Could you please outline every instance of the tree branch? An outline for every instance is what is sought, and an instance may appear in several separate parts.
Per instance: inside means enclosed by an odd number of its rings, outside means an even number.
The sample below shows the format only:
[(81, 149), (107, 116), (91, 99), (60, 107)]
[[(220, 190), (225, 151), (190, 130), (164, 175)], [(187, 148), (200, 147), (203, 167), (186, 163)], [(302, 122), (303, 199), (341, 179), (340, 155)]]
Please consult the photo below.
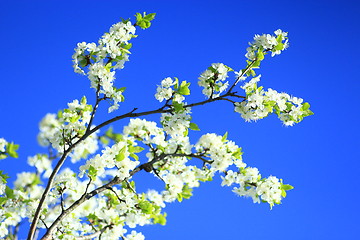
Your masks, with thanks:
[[(27, 240), (32, 240), (38, 223), (40, 214), (42, 207), (51, 188), (54, 181), (55, 177), (59, 171), (66, 159), (68, 155), (77, 145), (83, 141), (89, 136), (98, 130), (116, 121), (127, 118), (138, 117), (143, 116), (160, 113), (173, 112), (175, 109), (165, 109), (166, 105), (163, 106), (163, 107), (153, 110), (136, 113), (137, 108), (135, 108), (129, 112), (122, 115), (117, 116), (102, 123), (91, 129), (89, 124), (87, 130), (85, 134), (77, 141), (69, 146), (68, 149), (64, 149), (64, 152), (54, 169), (52, 173), (49, 178), (47, 185), (42, 195), (37, 208), (35, 212), (29, 232)], [(220, 100), (224, 100), (225, 97), (231, 96), (242, 97), (237, 95), (229, 90), (228, 92), (220, 96), (215, 98), (211, 98), (200, 102), (189, 104), (184, 106), (184, 108), (188, 108), (201, 105)], [(92, 112), (95, 114), (98, 102), (98, 100)], [(134, 171), (138, 171), (143, 170), (135, 168)]]

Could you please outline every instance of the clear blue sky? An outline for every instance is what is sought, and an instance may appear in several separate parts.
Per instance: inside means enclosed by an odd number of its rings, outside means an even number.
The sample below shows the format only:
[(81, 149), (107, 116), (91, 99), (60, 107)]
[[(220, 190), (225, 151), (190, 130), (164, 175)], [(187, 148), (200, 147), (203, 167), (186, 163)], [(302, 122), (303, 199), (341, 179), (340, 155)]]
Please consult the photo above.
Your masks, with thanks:
[[(229, 105), (218, 104), (194, 108), (193, 118), (203, 132), (229, 133), (229, 137), (243, 147), (245, 162), (260, 169), (264, 176), (274, 174), (295, 187), (281, 205), (270, 210), (267, 204), (253, 204), (251, 200), (236, 197), (229, 188), (221, 188), (219, 178), (195, 190), (193, 198), (180, 204), (171, 204), (167, 206), (168, 226), (151, 226), (140, 229), (149, 240), (172, 239), (206, 240), (259, 239), (358, 239), (360, 206), (358, 202), (359, 192), (360, 156), (359, 123), (360, 114), (359, 53), (358, 40), (360, 36), (360, 5), (358, 1), (227, 1), (218, 1), (0, 1), (1, 86), (0, 103), (0, 137), (21, 144), (20, 159), (7, 159), (0, 162), (0, 168), (15, 178), (16, 172), (30, 170), (25, 165), (27, 156), (46, 151), (37, 145), (36, 138), (39, 122), (45, 114), (66, 107), (67, 103), (86, 94), (92, 100), (93, 93), (86, 78), (73, 73), (71, 56), (77, 43), (82, 41), (93, 42), (121, 18), (131, 17), (137, 12), (156, 12), (157, 16), (149, 30), (137, 32), (139, 37), (133, 41), (132, 55), (124, 70), (117, 73), (117, 87), (127, 86), (127, 103), (123, 103), (118, 113), (137, 107), (146, 110), (158, 106), (154, 96), (156, 86), (164, 77), (173, 76), (192, 82), (192, 92), (200, 91), (196, 84), (198, 75), (212, 63), (222, 62), (236, 69), (243, 69), (245, 61), (245, 49), (255, 33), (270, 33), (279, 28), (289, 32), (290, 46), (282, 55), (264, 60), (261, 71), (262, 85), (303, 98), (310, 103), (315, 114), (294, 127), (284, 127), (274, 116), (255, 123), (245, 123)], [(115, 125), (115, 129), (122, 130), (123, 122)], [(97, 123), (114, 115), (97, 118)], [(202, 98), (199, 93), (191, 99)]]

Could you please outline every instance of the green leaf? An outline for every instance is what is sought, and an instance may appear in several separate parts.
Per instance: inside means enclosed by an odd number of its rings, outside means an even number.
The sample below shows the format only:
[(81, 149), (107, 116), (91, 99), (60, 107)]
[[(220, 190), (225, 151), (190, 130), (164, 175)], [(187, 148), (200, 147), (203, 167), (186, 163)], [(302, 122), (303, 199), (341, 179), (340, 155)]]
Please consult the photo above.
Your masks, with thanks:
[(141, 210), (144, 213), (149, 214), (153, 213), (154, 209), (153, 205), (148, 201), (141, 201), (143, 202), (139, 202), (138, 206)]
[(193, 123), (190, 123), (189, 128), (192, 130), (196, 131), (200, 131), (200, 130), (197, 124)]
[(180, 113), (184, 111), (183, 104), (184, 103), (179, 103), (175, 101), (174, 100), (172, 104), (176, 113)]
[(242, 157), (242, 150), (243, 149), (239, 148), (234, 152), (233, 152), (232, 156), (236, 158), (237, 159), (241, 159)]
[(183, 136), (186, 137), (188, 136), (188, 129), (187, 129), (183, 132)]
[(144, 17), (143, 18), (149, 21), (152, 21), (155, 17), (156, 13), (149, 13), (151, 14), (144, 15)]
[(105, 131), (105, 136), (110, 137), (108, 138), (112, 138), (113, 134), (113, 128), (111, 127), (110, 126), (106, 132)]
[(81, 100), (81, 104), (86, 104), (87, 103), (87, 99), (86, 96), (83, 96)]
[(294, 189), (294, 187), (288, 184), (282, 184), (281, 189), (282, 189), (286, 191)]
[(183, 198), (188, 199), (192, 196), (192, 193), (193, 189), (189, 187), (187, 186), (189, 185), (185, 185), (183, 188), (182, 192), (181, 194)]
[(311, 110), (308, 110), (304, 111), (302, 116), (304, 117), (312, 115), (314, 115), (314, 114)]
[(185, 82), (187, 81), (182, 81), (182, 82), (179, 88), (178, 93), (182, 95), (190, 95), (190, 88), (189, 90), (190, 83)]
[(8, 175), (3, 173), (3, 171), (0, 171), (0, 176), (2, 179), (2, 181), (4, 184), (8, 182), (6, 180), (10, 177)]
[(128, 148), (128, 151), (131, 153), (138, 153), (144, 150), (145, 149), (139, 146), (134, 146), (130, 145)]
[(284, 44), (280, 42), (280, 43), (277, 44), (274, 48), (274, 50), (283, 50), (284, 46)]
[(142, 16), (140, 13), (137, 13), (136, 16), (136, 25), (137, 25), (143, 29), (149, 28), (151, 25), (151, 21), (154, 19), (156, 14), (154, 13), (147, 14), (144, 12)]
[(126, 87), (122, 87), (117, 90), (123, 92), (126, 90)]
[(6, 197), (0, 197), (0, 206), (1, 206), (6, 203), (6, 201), (9, 199)]
[(125, 159), (125, 157), (126, 147), (124, 146), (115, 157), (116, 161), (121, 161)]
[(178, 89), (178, 87), (179, 81), (177, 77), (174, 77), (175, 81), (174, 88), (177, 89)]
[(183, 197), (181, 193), (178, 193), (177, 195), (177, 199), (180, 203), (181, 201), (182, 203)]
[(125, 45), (123, 48), (127, 50), (128, 50), (132, 47), (132, 43), (128, 43), (130, 44)]
[(264, 55), (263, 51), (259, 49), (257, 52), (257, 56), (256, 57), (258, 61), (262, 61), (264, 59)]
[(88, 62), (88, 60), (86, 59), (82, 59), (79, 63), (80, 66), (83, 67), (87, 66)]
[(18, 151), (19, 145), (12, 143), (8, 143), (6, 147), (6, 151), (10, 157), (17, 158), (18, 158), (18, 154), (16, 152), (17, 149)]
[(161, 214), (154, 217), (153, 223), (156, 224), (157, 224), (157, 223), (161, 225), (165, 225), (166, 223), (166, 213), (163, 215), (161, 215)]
[(10, 199), (13, 199), (15, 197), (13, 189), (12, 189), (7, 186), (6, 187), (5, 192), (6, 196)]
[(307, 102), (306, 102), (302, 104), (301, 110), (304, 111), (309, 109), (310, 108), (310, 104)]
[(229, 132), (225, 132), (225, 133), (222, 138), (222, 142), (226, 142), (227, 141), (228, 133)]
[(100, 138), (100, 142), (105, 145), (108, 145), (110, 142), (109, 138), (105, 137), (106, 136), (101, 136)]
[(59, 119), (63, 117), (63, 113), (60, 109), (57, 114), (57, 118)]
[(97, 175), (97, 171), (94, 167), (90, 165), (89, 170), (88, 170), (90, 178), (93, 180), (95, 180), (95, 179)]
[(111, 68), (113, 67), (111, 62), (110, 62), (106, 64), (104, 68), (108, 71), (106, 72), (110, 72)]
[(261, 61), (260, 60), (256, 60), (252, 65), (252, 68), (259, 68)]
[(138, 13), (137, 12), (135, 16), (136, 18), (137, 23), (138, 22), (142, 20), (143, 16), (142, 18), (142, 14)]
[(139, 158), (136, 154), (132, 153), (129, 155), (137, 161), (139, 160)]
[(165, 147), (161, 146), (162, 145), (157, 145), (156, 148), (163, 152), (165, 152)]

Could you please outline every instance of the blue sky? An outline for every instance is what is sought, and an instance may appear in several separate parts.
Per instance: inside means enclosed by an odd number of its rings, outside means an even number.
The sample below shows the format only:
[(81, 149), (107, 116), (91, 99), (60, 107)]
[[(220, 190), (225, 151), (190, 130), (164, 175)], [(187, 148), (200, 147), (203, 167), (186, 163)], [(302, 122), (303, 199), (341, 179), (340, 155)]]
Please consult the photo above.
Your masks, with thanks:
[[(132, 17), (137, 12), (157, 12), (152, 28), (136, 33), (140, 36), (134, 40), (131, 58), (125, 68), (117, 73), (117, 87), (127, 86), (126, 99), (118, 113), (137, 107), (144, 110), (157, 108), (158, 104), (153, 96), (160, 80), (169, 76), (192, 82), (191, 89), (194, 94), (189, 100), (203, 99), (197, 86), (197, 78), (211, 63), (222, 62), (237, 70), (245, 66), (245, 49), (254, 34), (270, 33), (279, 28), (289, 32), (290, 48), (281, 55), (273, 58), (269, 57), (261, 64), (262, 86), (303, 98), (311, 104), (311, 108), (315, 114), (294, 127), (285, 127), (273, 116), (254, 123), (245, 123), (233, 110), (231, 106), (219, 103), (193, 108), (193, 119), (204, 133), (211, 132), (222, 134), (228, 131), (229, 137), (243, 147), (245, 163), (257, 167), (264, 176), (276, 175), (295, 187), (281, 205), (274, 207), (271, 212), (267, 204), (253, 204), (251, 200), (237, 197), (229, 188), (221, 188), (219, 178), (196, 189), (193, 198), (182, 203), (169, 204), (166, 210), (168, 217), (168, 226), (149, 226), (141, 229), (148, 239), (274, 239), (356, 239), (358, 235), (360, 206), (356, 199), (360, 197), (358, 179), (360, 171), (359, 152), (360, 83), (358, 70), (360, 66), (358, 40), (360, 36), (360, 4), (356, 1), (223, 1), (0, 1), (1, 55), (0, 136), (21, 145), (19, 159), (7, 159), (0, 162), (0, 167), (14, 179), (17, 172), (29, 170), (25, 165), (27, 157), (46, 150), (37, 145), (36, 138), (39, 122), (46, 113), (65, 108), (67, 103), (86, 95), (93, 100), (93, 94), (87, 79), (73, 72), (71, 58), (77, 42), (94, 42), (119, 19)], [(99, 123), (116, 114), (107, 115), (105, 109), (94, 124)], [(120, 132), (124, 121), (113, 125)]]

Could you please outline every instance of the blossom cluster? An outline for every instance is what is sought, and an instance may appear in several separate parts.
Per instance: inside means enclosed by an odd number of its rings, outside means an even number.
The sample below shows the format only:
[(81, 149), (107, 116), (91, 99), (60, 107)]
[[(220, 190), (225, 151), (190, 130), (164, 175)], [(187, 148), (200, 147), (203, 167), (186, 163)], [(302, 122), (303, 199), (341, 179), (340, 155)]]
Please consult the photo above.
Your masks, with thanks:
[(50, 176), (53, 169), (52, 168), (52, 162), (46, 154), (37, 154), (37, 155), (30, 157), (28, 157), (28, 161), (27, 161), (29, 166), (32, 166), (36, 168), (38, 174), (43, 174), (43, 177), (47, 178)]
[(161, 81), (161, 85), (160, 85), (157, 87), (157, 91), (155, 95), (155, 98), (160, 102), (162, 102), (165, 98), (165, 100), (169, 100), (172, 96), (174, 91), (171, 87), (174, 85), (175, 85), (175, 81), (173, 81), (169, 76)]
[[(68, 108), (58, 112), (58, 114), (47, 114), (41, 121), (39, 126), (40, 130), (38, 137), (38, 141), (41, 146), (50, 146), (50, 145), (60, 153), (79, 140), (85, 133), (89, 126), (92, 112), (92, 105), (88, 105), (87, 102), (86, 97), (83, 97), (80, 102), (76, 100), (68, 104)], [(98, 148), (96, 133), (95, 133), (79, 144), (71, 154), (73, 163), (83, 158), (87, 157), (88, 154), (96, 152)]]
[(239, 171), (235, 172), (231, 170), (226, 171), (225, 177), (222, 177), (222, 185), (231, 186), (229, 185), (236, 184), (240, 186), (234, 187), (232, 191), (240, 196), (251, 197), (254, 203), (260, 203), (260, 200), (264, 202), (268, 202), (271, 207), (275, 204), (280, 204), (283, 196), (283, 192), (282, 185), (279, 179), (273, 176), (266, 178), (262, 178), (257, 168), (248, 167), (244, 168), (240, 168)]
[(226, 90), (229, 85), (228, 81), (225, 81), (228, 76), (228, 72), (233, 71), (231, 68), (221, 63), (213, 63), (211, 66), (200, 75), (198, 83), (199, 86), (203, 87), (202, 93), (208, 98), (215, 98), (219, 96), (222, 92)]
[(266, 92), (262, 87), (258, 87), (257, 84), (260, 80), (261, 75), (256, 76), (242, 86), (246, 93), (246, 98), (244, 101), (235, 103), (235, 111), (241, 114), (241, 117), (248, 121), (255, 121), (267, 117), (271, 113), (275, 112), (284, 125), (291, 126), (295, 124), (300, 122), (305, 117), (313, 114), (311, 110), (309, 110), (310, 105), (307, 102), (303, 103), (303, 99), (291, 96), (285, 93), (280, 93), (272, 89), (268, 89)]
[(246, 48), (247, 52), (245, 56), (251, 61), (258, 60), (262, 60), (263, 56), (263, 54), (269, 51), (271, 51), (272, 55), (273, 56), (281, 54), (282, 51), (288, 48), (289, 45), (287, 36), (288, 34), (287, 32), (283, 32), (280, 28), (274, 32), (275, 35), (268, 34), (264, 34), (260, 35), (256, 34), (254, 37), (254, 41), (248, 44), (250, 45), (247, 49)]
[(179, 80), (175, 77), (174, 79), (167, 77), (161, 81), (161, 85), (158, 85), (157, 88), (156, 92), (155, 97), (160, 103), (164, 100), (170, 101), (171, 100), (177, 104), (182, 104), (182, 103), (185, 99), (184, 95), (189, 95), (190, 93), (189, 87), (190, 83), (185, 82), (187, 81), (182, 81), (179, 85)]
[(111, 99), (113, 101), (113, 105), (109, 109), (109, 113), (119, 108), (119, 102), (123, 102), (124, 98), (122, 94), (124, 90), (123, 87), (119, 89), (113, 86), (115, 78), (115, 70), (124, 68), (124, 63), (128, 60), (130, 52), (129, 50), (132, 46), (129, 42), (135, 35), (136, 27), (129, 21), (124, 21), (115, 24), (111, 27), (108, 33), (106, 33), (99, 39), (98, 44), (82, 42), (78, 44), (73, 57), (74, 68), (75, 72), (87, 75), (91, 82), (91, 87), (95, 89), (99, 94), (103, 94), (105, 98)]
[[(18, 174), (17, 173), (17, 178), (14, 184), (14, 189), (12, 189), (7, 186), (3, 187), (6, 182), (7, 176), (0, 173), (0, 206), (1, 204), (0, 213), (0, 238), (5, 238), (9, 233), (10, 226), (15, 226), (19, 224), (24, 218), (31, 218), (34, 211), (34, 208), (44, 189), (43, 187), (39, 185), (40, 181), (39, 176), (34, 173), (28, 172), (23, 172)], [(1, 191), (2, 188), (5, 191)]]
[[(91, 88), (96, 89), (96, 102), (94, 106), (87, 104), (86, 97), (69, 103), (67, 108), (55, 114), (47, 114), (40, 122), (38, 140), (39, 144), (50, 149), (48, 154), (37, 154), (28, 158), (28, 164), (36, 169), (34, 172), (23, 172), (18, 174), (12, 189), (7, 186), (7, 176), (0, 171), (0, 238), (6, 238), (14, 234), (8, 230), (14, 229), (25, 217), (32, 221), (44, 191), (41, 180), (47, 178), (53, 173), (57, 173), (53, 180), (49, 185), (49, 190), (39, 213), (40, 221), (36, 228), (44, 228), (53, 239), (96, 238), (102, 239), (145, 240), (144, 235), (133, 228), (140, 226), (166, 223), (166, 213), (162, 212), (168, 203), (190, 198), (194, 188), (199, 187), (201, 182), (210, 181), (217, 174), (221, 175), (223, 186), (235, 185), (233, 191), (238, 195), (252, 198), (255, 203), (266, 202), (272, 207), (280, 202), (292, 188), (273, 175), (263, 179), (257, 168), (249, 167), (243, 161), (241, 148), (232, 141), (227, 139), (227, 133), (223, 136), (212, 133), (202, 134), (196, 143), (190, 143), (189, 130), (200, 130), (191, 117), (191, 107), (217, 100), (227, 100), (234, 103), (236, 111), (247, 121), (254, 121), (264, 118), (274, 111), (287, 127), (301, 121), (303, 117), (311, 115), (310, 106), (301, 99), (271, 89), (265, 90), (257, 85), (261, 75), (254, 77), (242, 86), (246, 93), (246, 97), (237, 95), (231, 90), (247, 75), (255, 75), (252, 68), (258, 67), (265, 54), (270, 51), (275, 56), (288, 47), (287, 33), (277, 30), (274, 35), (256, 35), (245, 56), (250, 60), (246, 68), (238, 72), (236, 80), (228, 92), (224, 93), (229, 85), (228, 74), (233, 69), (221, 63), (213, 63), (199, 78), (198, 83), (208, 100), (190, 104), (185, 103), (185, 96), (190, 94), (190, 83), (169, 77), (162, 80), (156, 91), (155, 98), (160, 102), (166, 101), (164, 106), (153, 111), (138, 113), (133, 111), (120, 116), (120, 118), (148, 115), (150, 113), (161, 113), (160, 124), (140, 118), (131, 118), (121, 133), (115, 133), (111, 128), (101, 135), (91, 127), (99, 100), (110, 99), (114, 102), (108, 112), (115, 110), (124, 99), (123, 94), (124, 88), (117, 89), (114, 85), (116, 69), (122, 69), (129, 56), (131, 45), (129, 41), (135, 37), (135, 26), (148, 29), (155, 14), (137, 14), (134, 25), (128, 19), (116, 24), (95, 43), (79, 43), (73, 56), (74, 71), (88, 76), (91, 82)], [(143, 170), (161, 180), (164, 186), (162, 190), (149, 189), (144, 192), (138, 191), (133, 176)], [(17, 146), (0, 137), (0, 158), (17, 157)], [(66, 159), (67, 155), (73, 163), (79, 162), (77, 170), (65, 167), (58, 173), (53, 170), (52, 162), (59, 158)], [(241, 102), (234, 101), (226, 97), (235, 97), (245, 99)], [(104, 147), (99, 151), (99, 140)], [(97, 126), (106, 126), (106, 122)]]

